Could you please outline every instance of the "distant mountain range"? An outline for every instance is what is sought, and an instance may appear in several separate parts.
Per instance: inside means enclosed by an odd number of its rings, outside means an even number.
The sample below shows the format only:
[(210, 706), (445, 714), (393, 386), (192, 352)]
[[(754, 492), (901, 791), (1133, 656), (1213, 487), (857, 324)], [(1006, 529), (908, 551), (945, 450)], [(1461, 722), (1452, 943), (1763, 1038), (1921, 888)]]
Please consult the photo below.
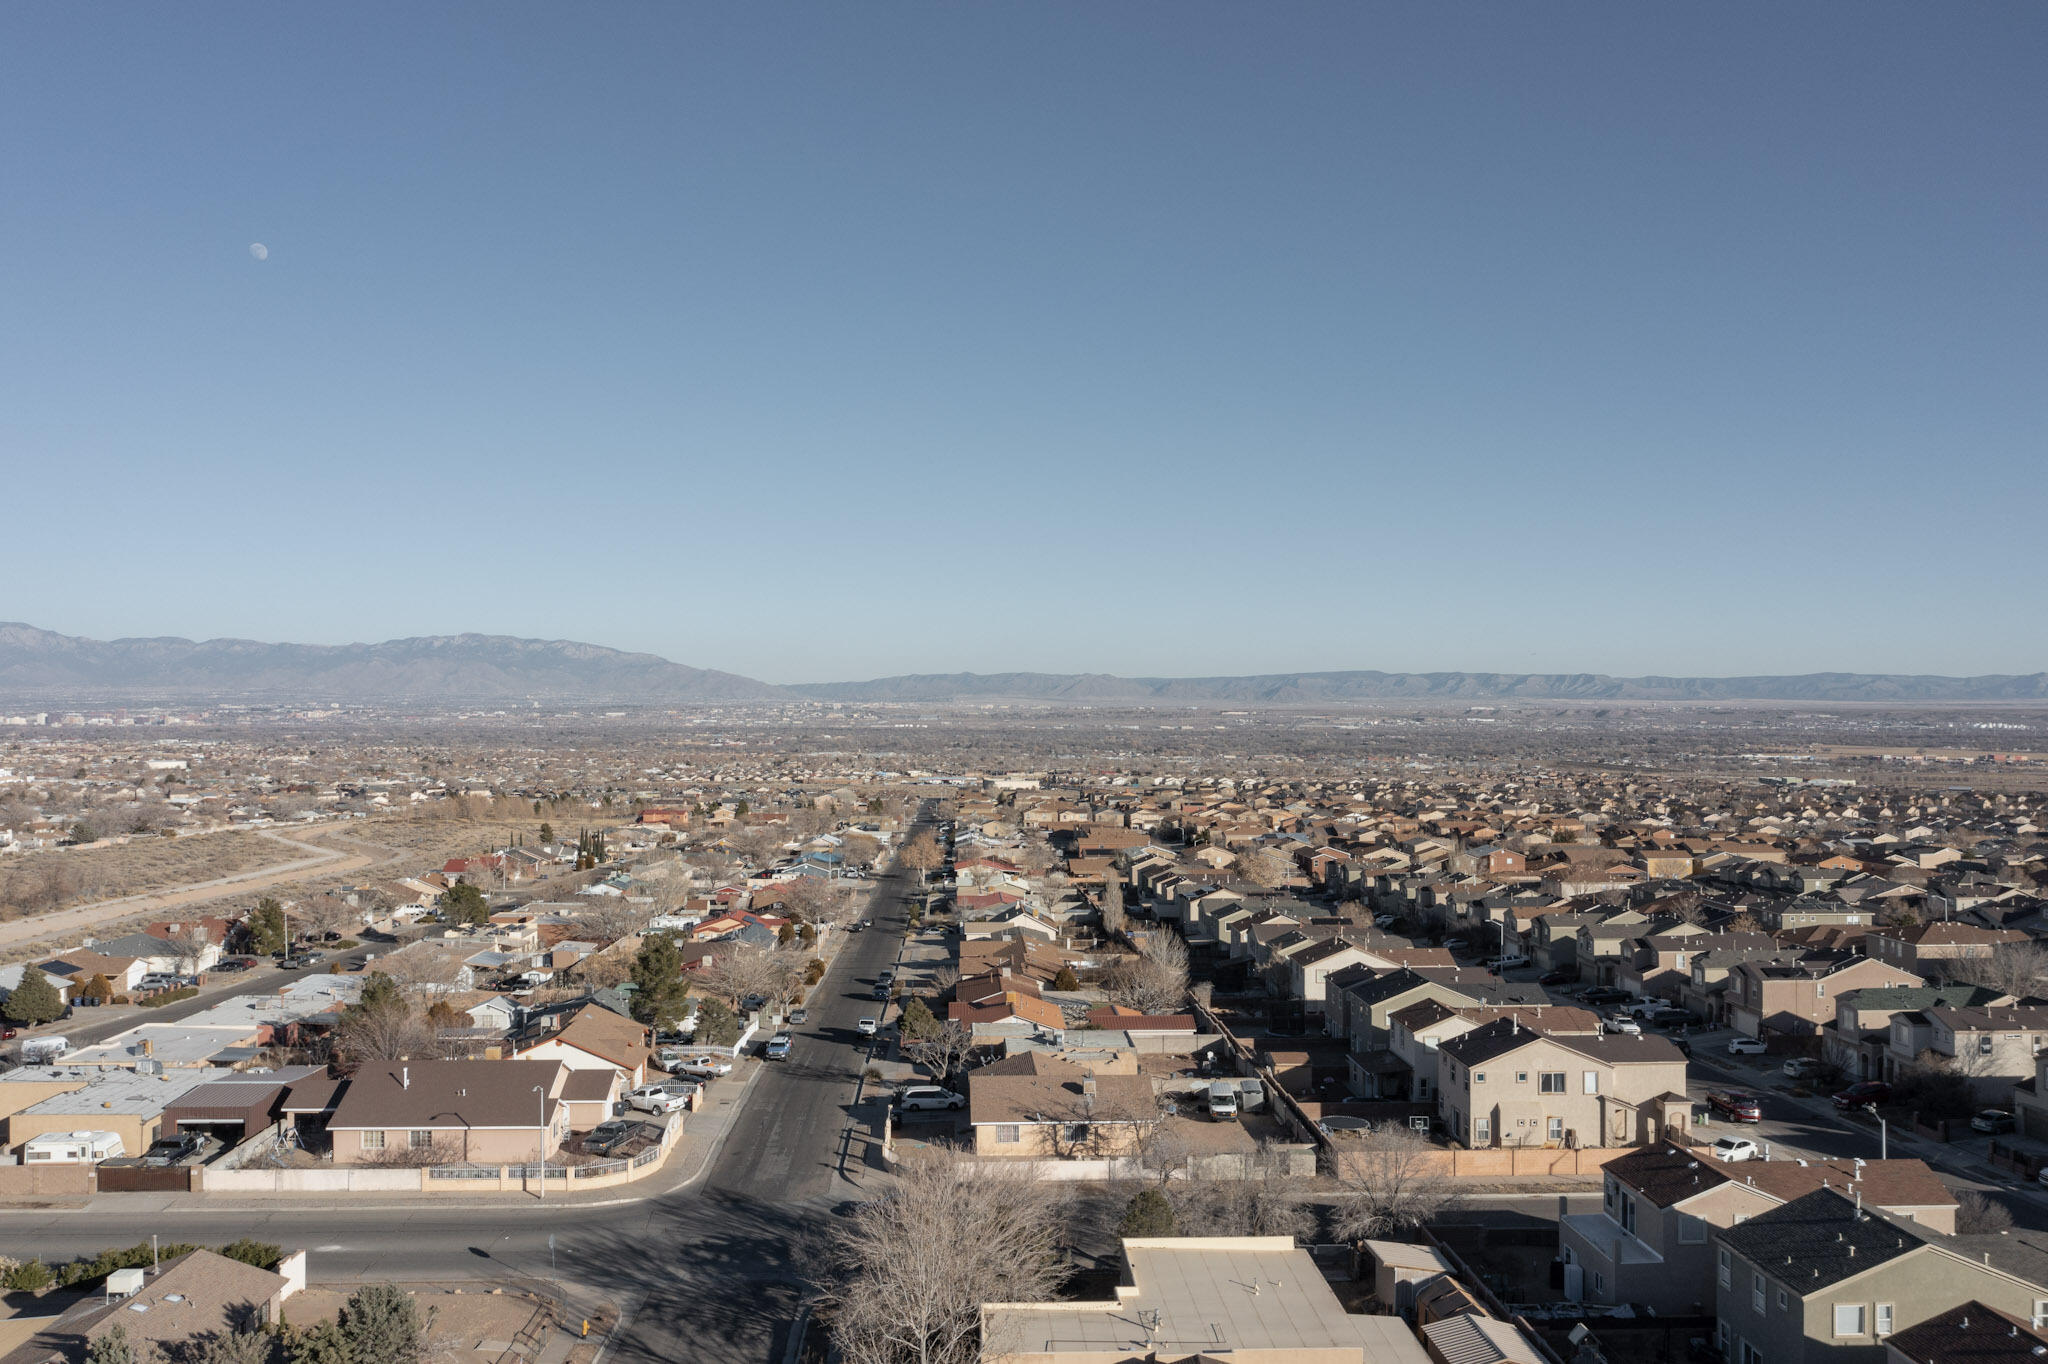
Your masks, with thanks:
[(856, 702), (1042, 701), (1078, 703), (1276, 705), (1385, 700), (1532, 701), (2031, 702), (2048, 701), (2048, 673), (1967, 677), (1841, 673), (1723, 678), (1621, 677), (1596, 674), (1401, 673), (1346, 671), (1201, 678), (1126, 678), (1103, 674), (1027, 673), (912, 675), (853, 682), (785, 686), (582, 643), (469, 634), (338, 646), (163, 638), (98, 641), (0, 622), (0, 696), (47, 703), (96, 700), (143, 703), (208, 699), (364, 703), (586, 702), (673, 703), (811, 699)]
[(772, 698), (783, 694), (776, 687), (737, 675), (676, 664), (650, 654), (624, 652), (581, 643), (468, 634), (339, 646), (276, 644), (230, 639), (199, 641), (161, 637), (102, 641), (66, 636), (17, 623), (0, 623), (0, 696), (120, 699), (148, 702), (205, 698), (358, 702), (460, 702), (516, 700), (713, 701)]

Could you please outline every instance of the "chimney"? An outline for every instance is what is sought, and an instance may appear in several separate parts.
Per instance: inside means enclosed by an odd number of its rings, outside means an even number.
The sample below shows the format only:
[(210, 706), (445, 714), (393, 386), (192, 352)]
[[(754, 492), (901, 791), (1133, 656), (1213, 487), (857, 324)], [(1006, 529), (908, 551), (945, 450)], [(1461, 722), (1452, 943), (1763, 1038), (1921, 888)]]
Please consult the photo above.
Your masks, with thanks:
[(401, 1087), (405, 1090), (409, 1090), (409, 1066), (401, 1066)]

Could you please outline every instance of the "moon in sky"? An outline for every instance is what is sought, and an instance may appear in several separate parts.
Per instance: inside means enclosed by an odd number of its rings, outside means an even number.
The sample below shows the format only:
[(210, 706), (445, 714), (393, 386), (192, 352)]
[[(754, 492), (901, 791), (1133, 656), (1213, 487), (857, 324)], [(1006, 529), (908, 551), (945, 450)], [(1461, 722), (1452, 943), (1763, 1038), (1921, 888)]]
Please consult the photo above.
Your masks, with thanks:
[(265, 244), (258, 242), (250, 245), (248, 249), (252, 257), (259, 261), (267, 260), (270, 251)]

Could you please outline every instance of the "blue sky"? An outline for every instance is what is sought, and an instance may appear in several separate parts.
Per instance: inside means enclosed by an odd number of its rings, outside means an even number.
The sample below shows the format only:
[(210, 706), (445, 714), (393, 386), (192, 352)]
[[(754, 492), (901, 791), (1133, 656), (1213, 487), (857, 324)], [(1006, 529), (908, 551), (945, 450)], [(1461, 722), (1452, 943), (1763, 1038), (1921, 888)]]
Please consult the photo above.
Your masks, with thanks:
[(2017, 672), (2048, 668), (2042, 451), (2048, 431), (2048, 7), (2036, 5), (1017, 5), (0, 7), (0, 460), (8, 483), (9, 617), (80, 635), (173, 634), (335, 642), (468, 630), (584, 639), (787, 682), (967, 668), (1186, 674), (1354, 667), (1727, 674), (1794, 671)]

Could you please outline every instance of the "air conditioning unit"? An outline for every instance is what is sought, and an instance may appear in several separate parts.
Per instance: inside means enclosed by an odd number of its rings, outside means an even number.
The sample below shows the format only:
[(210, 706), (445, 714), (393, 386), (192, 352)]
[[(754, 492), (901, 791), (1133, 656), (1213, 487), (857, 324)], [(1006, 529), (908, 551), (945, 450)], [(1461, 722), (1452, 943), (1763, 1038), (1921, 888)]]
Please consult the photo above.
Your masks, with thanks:
[(161, 1076), (164, 1072), (164, 1064), (161, 1059), (145, 1058), (137, 1061), (136, 1066), (136, 1072), (141, 1075)]

